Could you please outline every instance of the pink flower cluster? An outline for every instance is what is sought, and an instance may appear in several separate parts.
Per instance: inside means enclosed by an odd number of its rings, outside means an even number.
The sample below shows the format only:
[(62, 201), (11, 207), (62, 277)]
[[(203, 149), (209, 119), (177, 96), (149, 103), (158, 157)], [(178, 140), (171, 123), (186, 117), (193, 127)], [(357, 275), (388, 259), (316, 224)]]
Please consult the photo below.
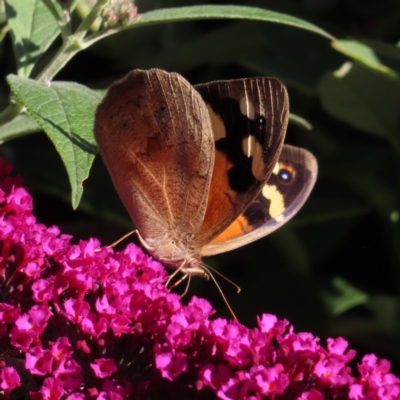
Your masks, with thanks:
[(5, 399), (95, 399), (108, 400), (131, 399), (287, 399), (310, 400), (337, 399), (367, 400), (374, 399), (400, 399), (400, 380), (390, 373), (390, 363), (370, 355), (364, 357), (358, 367), (357, 376), (352, 373), (348, 363), (355, 357), (355, 352), (347, 349), (347, 342), (342, 338), (328, 340), (327, 349), (320, 345), (317, 338), (308, 333), (295, 333), (286, 321), (278, 321), (275, 316), (266, 314), (258, 319), (258, 328), (250, 329), (237, 322), (210, 318), (214, 312), (207, 301), (194, 297), (186, 307), (181, 304), (179, 296), (169, 293), (164, 285), (167, 275), (163, 267), (132, 244), (120, 252), (101, 247), (96, 239), (71, 245), (69, 236), (60, 234), (59, 229), (38, 224), (32, 214), (32, 200), (19, 179), (10, 177), (11, 166), (0, 164), (0, 398)]

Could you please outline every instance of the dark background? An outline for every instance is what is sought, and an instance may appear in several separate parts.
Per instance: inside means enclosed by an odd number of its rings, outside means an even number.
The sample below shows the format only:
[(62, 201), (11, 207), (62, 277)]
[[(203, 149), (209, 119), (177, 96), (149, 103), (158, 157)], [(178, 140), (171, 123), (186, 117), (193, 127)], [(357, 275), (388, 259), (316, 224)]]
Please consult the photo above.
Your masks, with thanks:
[[(308, 331), (322, 338), (344, 336), (350, 343), (350, 347), (358, 351), (358, 356), (372, 352), (391, 361), (395, 373), (400, 374), (399, 306), (400, 294), (400, 239), (398, 218), (400, 187), (399, 150), (385, 138), (359, 130), (332, 116), (322, 107), (319, 91), (320, 79), (341, 67), (348, 59), (333, 49), (328, 40), (312, 33), (282, 25), (245, 21), (212, 20), (158, 25), (128, 31), (110, 37), (78, 55), (56, 76), (57, 80), (76, 81), (94, 88), (104, 88), (131, 69), (156, 67), (178, 72), (194, 84), (213, 80), (263, 75), (277, 76), (288, 85), (292, 112), (304, 118), (314, 126), (311, 132), (291, 123), (288, 130), (287, 142), (310, 150), (318, 158), (319, 174), (316, 186), (307, 203), (295, 218), (277, 232), (250, 245), (206, 260), (213, 267), (241, 286), (243, 293), (236, 295), (233, 287), (218, 279), (225, 294), (242, 323), (253, 328), (256, 323), (256, 315), (267, 312), (289, 320), (297, 331)], [(40, 222), (59, 225), (63, 233), (73, 234), (75, 240), (99, 237), (105, 245), (113, 242), (133, 227), (115, 192), (100, 158), (96, 157), (90, 177), (84, 184), (85, 192), (79, 210), (71, 210), (69, 183), (65, 170), (53, 146), (44, 134), (40, 133), (8, 142), (2, 146), (1, 154), (14, 164), (16, 173), (21, 174), (34, 198), (35, 214)], [(398, 0), (371, 0), (231, 1), (217, 3), (250, 5), (287, 13), (313, 23), (339, 38), (371, 39), (394, 44), (400, 39), (400, 5)], [(213, 283), (193, 278), (187, 301), (193, 294), (210, 299), (219, 317), (229, 317), (229, 313)], [(144, 0), (136, 2), (140, 12), (158, 8), (211, 3), (203, 1)], [(7, 67), (12, 71), (12, 62), (8, 60)]]

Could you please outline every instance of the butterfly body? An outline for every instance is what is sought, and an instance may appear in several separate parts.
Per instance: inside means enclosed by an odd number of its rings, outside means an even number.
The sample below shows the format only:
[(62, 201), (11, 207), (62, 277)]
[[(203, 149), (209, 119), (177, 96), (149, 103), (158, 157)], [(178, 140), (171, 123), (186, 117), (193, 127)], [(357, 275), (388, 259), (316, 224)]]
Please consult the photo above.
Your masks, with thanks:
[[(95, 133), (101, 155), (111, 175), (115, 188), (139, 231), (143, 245), (154, 257), (170, 267), (179, 268), (186, 274), (204, 274), (200, 266), (202, 256), (219, 253), (242, 245), (265, 235), (266, 225), (271, 232), (281, 222), (270, 214), (272, 204), (277, 210), (286, 211), (283, 194), (280, 203), (277, 194), (285, 185), (278, 183), (268, 185), (269, 179), (278, 176), (274, 171), (279, 165), (288, 119), (288, 100), (285, 85), (273, 78), (250, 78), (231, 81), (218, 81), (194, 87), (178, 74), (153, 69), (149, 71), (136, 70), (112, 85), (96, 112)], [(306, 151), (285, 145), (283, 155), (288, 165), (296, 159), (297, 189), (287, 191), (298, 203), (292, 213), (281, 218), (285, 221), (295, 213), (308, 196), (316, 177), (316, 160)]]

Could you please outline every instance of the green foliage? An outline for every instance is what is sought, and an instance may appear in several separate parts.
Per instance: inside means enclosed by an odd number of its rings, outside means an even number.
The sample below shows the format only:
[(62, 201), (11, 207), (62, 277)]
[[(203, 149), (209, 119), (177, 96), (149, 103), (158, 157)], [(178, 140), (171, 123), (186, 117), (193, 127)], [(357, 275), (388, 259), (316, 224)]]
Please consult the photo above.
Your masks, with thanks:
[[(398, 73), (385, 66), (379, 58), (379, 53), (375, 51), (373, 47), (363, 43), (352, 40), (338, 40), (332, 43), (334, 48), (343, 53), (347, 55), (353, 59), (367, 66), (372, 69), (383, 72), (384, 75), (390, 75), (388, 76), (398, 77)], [(400, 49), (393, 46), (388, 45), (386, 46), (388, 56), (393, 58), (397, 58), (400, 53)]]
[[(20, 0), (9, 0), (5, 2), (6, 14), (10, 30), (15, 59), (16, 60), (18, 76), (29, 77), (32, 69), (60, 32), (57, 22), (53, 17), (49, 9), (42, 0), (34, 0), (30, 1)], [(56, 2), (52, 5), (61, 11)]]
[(339, 70), (325, 75), (320, 81), (319, 92), (322, 104), (326, 111), (337, 118), (364, 132), (377, 135), (385, 138), (393, 144), (394, 148), (400, 150), (399, 124), (400, 118), (400, 79), (393, 78), (389, 72), (385, 74), (376, 71), (375, 66), (373, 69), (366, 67), (369, 63), (365, 65), (355, 64), (348, 62)]
[[(61, 31), (64, 37), (64, 44), (46, 67), (38, 74), (37, 82), (50, 81), (66, 62), (81, 50), (88, 47), (97, 41), (119, 30), (125, 30), (148, 25), (178, 21), (185, 21), (214, 18), (249, 19), (284, 24), (311, 31), (317, 34), (330, 37), (326, 32), (313, 25), (299, 19), (287, 15), (251, 7), (219, 6), (198, 6), (167, 9), (152, 11), (139, 16), (126, 24), (121, 23), (118, 27), (109, 27), (87, 36), (87, 30), (92, 26), (92, 22), (101, 14), (105, 1), (99, 1), (95, 16), (93, 10), (81, 24), (74, 33), (70, 32), (57, 2), (45, 1), (49, 8), (45, 7), (42, 1), (31, 2), (26, 0), (6, 0), (7, 15), (12, 35), (13, 45), (19, 77), (28, 77), (39, 58)], [(95, 154), (93, 150), (94, 140), (92, 132), (94, 110), (101, 98), (94, 93), (90, 94), (89, 89), (81, 88), (83, 102), (78, 101), (81, 95), (74, 84), (60, 87), (56, 84), (48, 85), (10, 77), (8, 81), (14, 94), (29, 113), (49, 136), (63, 160), (67, 170), (72, 189), (72, 202), (75, 209), (78, 205), (82, 194), (82, 182), (87, 176)], [(43, 26), (39, 25), (43, 20), (52, 22)], [(8, 124), (9, 136), (16, 136), (16, 132), (11, 132)], [(56, 29), (58, 20), (60, 24), (60, 32)], [(7, 122), (8, 115), (4, 115), (4, 121)], [(68, 124), (67, 129), (61, 124)], [(51, 18), (53, 13), (56, 18)], [(71, 127), (74, 123), (78, 126)]]
[(332, 279), (332, 286), (336, 291), (335, 295), (327, 292), (322, 292), (322, 299), (326, 302), (326, 306), (331, 309), (333, 314), (339, 315), (350, 309), (360, 305), (366, 304), (368, 301), (368, 295), (355, 287), (351, 285), (343, 279), (339, 277)]
[(21, 113), (9, 122), (3, 126), (0, 132), (0, 139), (2, 142), (23, 136), (24, 135), (34, 133), (41, 131), (40, 127), (29, 115), (25, 113)]
[(172, 22), (219, 18), (224, 19), (247, 19), (257, 21), (270, 22), (277, 23), (311, 31), (311, 32), (333, 39), (333, 37), (328, 33), (314, 25), (298, 18), (288, 15), (272, 11), (254, 7), (236, 6), (220, 6), (206, 5), (204, 6), (195, 6), (156, 10), (144, 13), (136, 23), (135, 27), (145, 26), (147, 25)]
[[(243, 287), (240, 298), (225, 292), (240, 319), (250, 324), (254, 323), (255, 314), (267, 311), (289, 319), (298, 329), (313, 330), (324, 336), (345, 335), (361, 346), (368, 344), (373, 352), (392, 359), (400, 370), (399, 322), (400, 296), (400, 232), (399, 228), (400, 184), (400, 62), (398, 7), (388, 0), (381, 3), (373, 0), (361, 10), (351, 4), (344, 11), (340, 1), (316, 2), (232, 0), (232, 5), (191, 4), (190, 0), (137, 1), (138, 12), (117, 1), (104, 0), (59, 2), (55, 0), (0, 0), (0, 57), (5, 60), (0, 70), (3, 78), (0, 84), (0, 125), (1, 153), (23, 175), (30, 190), (34, 192), (38, 215), (47, 224), (55, 223), (79, 238), (102, 237), (108, 245), (131, 225), (100, 160), (93, 161), (96, 151), (92, 128), (95, 108), (103, 96), (96, 88), (104, 88), (131, 69), (156, 67), (179, 72), (194, 84), (213, 80), (259, 75), (276, 75), (288, 85), (292, 113), (287, 142), (312, 150), (319, 162), (319, 176), (316, 188), (303, 210), (289, 224), (266, 239), (206, 261)], [(197, 295), (209, 294), (209, 283), (196, 279), (191, 289)], [(65, 204), (72, 190), (72, 207), (79, 209), (74, 215)], [(211, 295), (213, 304), (224, 313), (218, 294)], [(62, 211), (53, 213), (47, 204), (56, 204), (56, 198)]]
[(96, 92), (76, 83), (70, 82), (56, 82), (47, 84), (13, 75), (9, 75), (7, 79), (13, 92), (21, 103), (25, 106), (29, 114), (47, 134), (55, 146), (63, 161), (69, 177), (72, 190), (72, 204), (75, 209), (78, 205), (83, 192), (82, 182), (88, 177), (90, 168), (97, 150), (93, 134), (94, 115), (97, 106), (101, 99), (101, 95)]

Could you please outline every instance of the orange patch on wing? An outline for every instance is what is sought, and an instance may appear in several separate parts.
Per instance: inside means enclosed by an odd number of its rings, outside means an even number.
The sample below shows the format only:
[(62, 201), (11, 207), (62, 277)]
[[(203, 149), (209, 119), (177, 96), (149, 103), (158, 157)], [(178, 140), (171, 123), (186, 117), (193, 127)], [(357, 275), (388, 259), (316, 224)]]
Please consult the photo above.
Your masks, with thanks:
[(214, 244), (230, 240), (243, 235), (252, 231), (252, 227), (251, 226), (243, 215), (240, 215), (230, 226), (214, 239), (211, 242), (211, 244)]
[(209, 242), (210, 237), (227, 218), (236, 212), (229, 197), (231, 193), (233, 196), (234, 194), (230, 188), (227, 171), (234, 166), (227, 158), (225, 154), (217, 150), (215, 152), (214, 168), (210, 189), (206, 213), (201, 231), (199, 235), (199, 241), (205, 243), (201, 243), (201, 246)]

